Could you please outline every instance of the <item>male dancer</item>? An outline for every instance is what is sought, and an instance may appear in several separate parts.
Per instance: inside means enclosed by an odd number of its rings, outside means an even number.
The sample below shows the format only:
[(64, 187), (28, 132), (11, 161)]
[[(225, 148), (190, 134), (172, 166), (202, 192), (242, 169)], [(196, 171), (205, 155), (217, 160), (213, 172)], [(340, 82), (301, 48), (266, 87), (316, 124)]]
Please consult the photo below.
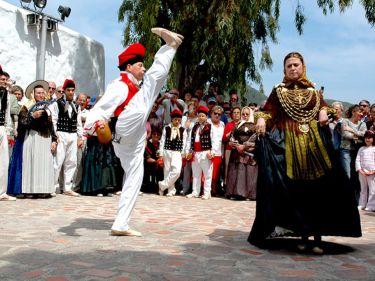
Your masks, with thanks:
[[(119, 66), (121, 77), (111, 82), (103, 96), (86, 117), (85, 130), (87, 135), (92, 134), (97, 127), (104, 127), (104, 123), (112, 117), (117, 117), (115, 129), (116, 136), (113, 142), (115, 153), (120, 158), (125, 174), (125, 178), (120, 199), (117, 216), (111, 230), (111, 235), (118, 236), (141, 236), (141, 233), (130, 228), (128, 224), (136, 199), (141, 187), (144, 172), (143, 159), (146, 137), (145, 124), (152, 107), (166, 79), (174, 56), (178, 47), (182, 42), (183, 36), (161, 28), (154, 28), (150, 30), (161, 37), (167, 44), (161, 47), (155, 56), (154, 63), (146, 73), (143, 63), (145, 52), (144, 46), (138, 43), (132, 44), (119, 55)], [(141, 88), (139, 82), (143, 78), (143, 83)]]

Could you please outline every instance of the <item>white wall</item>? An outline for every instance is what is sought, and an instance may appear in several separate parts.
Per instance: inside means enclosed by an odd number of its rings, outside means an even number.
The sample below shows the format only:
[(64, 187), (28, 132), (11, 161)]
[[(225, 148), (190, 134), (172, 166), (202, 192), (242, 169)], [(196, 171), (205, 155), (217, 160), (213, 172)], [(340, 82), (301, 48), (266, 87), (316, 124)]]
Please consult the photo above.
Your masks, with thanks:
[[(76, 83), (76, 93), (85, 92), (92, 96), (104, 93), (105, 74), (104, 59), (104, 48), (102, 44), (92, 39), (64, 27), (60, 22), (58, 26), (58, 31), (54, 32), (47, 32), (45, 63), (45, 80), (49, 81), (52, 80), (56, 82), (57, 86), (62, 85), (66, 77), (73, 78)], [(33, 26), (28, 26), (26, 16), (31, 12), (15, 6), (0, 0), (0, 63), (4, 71), (8, 72), (13, 80), (19, 85), (25, 89), (27, 85), (36, 79), (37, 67), (37, 61), (40, 50), (40, 38), (39, 27)]]

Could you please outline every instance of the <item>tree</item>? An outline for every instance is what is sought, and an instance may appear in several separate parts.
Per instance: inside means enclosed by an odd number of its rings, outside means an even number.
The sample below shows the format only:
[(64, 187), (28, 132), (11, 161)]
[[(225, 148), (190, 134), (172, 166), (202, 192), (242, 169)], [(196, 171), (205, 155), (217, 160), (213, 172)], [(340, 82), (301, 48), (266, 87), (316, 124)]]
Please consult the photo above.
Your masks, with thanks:
[[(145, 63), (149, 63), (161, 42), (156, 36), (150, 36), (150, 28), (157, 26), (175, 30), (184, 35), (185, 39), (178, 52), (172, 70), (172, 75), (169, 83), (181, 89), (188, 86), (194, 88), (209, 82), (217, 82), (221, 89), (237, 88), (245, 90), (247, 81), (251, 80), (261, 85), (260, 69), (271, 68), (273, 63), (268, 46), (269, 42), (277, 43), (278, 22), (280, 11), (280, 0), (229, 0), (225, 1), (215, 0), (123, 0), (119, 10), (118, 20), (126, 23), (123, 38), (123, 45), (138, 41), (145, 45), (149, 53)], [(328, 11), (332, 13), (337, 5), (342, 13), (352, 4), (353, 0), (317, 0), (318, 7), (326, 14)], [(295, 23), (297, 31), (301, 34), (303, 30), (303, 25), (306, 20), (301, 3), (297, 0), (295, 12)], [(366, 11), (366, 17), (372, 26), (375, 22), (375, 4), (373, 0), (360, 0)], [(256, 54), (259, 49), (260, 54)]]

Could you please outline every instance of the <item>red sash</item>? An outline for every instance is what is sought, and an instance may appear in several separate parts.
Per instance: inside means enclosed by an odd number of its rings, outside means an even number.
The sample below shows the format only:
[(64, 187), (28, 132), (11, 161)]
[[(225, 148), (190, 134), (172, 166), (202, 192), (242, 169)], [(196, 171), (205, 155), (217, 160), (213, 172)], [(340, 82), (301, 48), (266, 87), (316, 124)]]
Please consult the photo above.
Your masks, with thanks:
[(139, 90), (139, 88), (129, 79), (127, 74), (126, 73), (122, 73), (121, 75), (122, 79), (120, 81), (124, 82), (128, 87), (128, 95), (126, 99), (121, 105), (117, 107), (114, 113), (114, 116), (117, 117), (121, 114), (124, 109), (128, 104), (132, 98), (136, 95)]

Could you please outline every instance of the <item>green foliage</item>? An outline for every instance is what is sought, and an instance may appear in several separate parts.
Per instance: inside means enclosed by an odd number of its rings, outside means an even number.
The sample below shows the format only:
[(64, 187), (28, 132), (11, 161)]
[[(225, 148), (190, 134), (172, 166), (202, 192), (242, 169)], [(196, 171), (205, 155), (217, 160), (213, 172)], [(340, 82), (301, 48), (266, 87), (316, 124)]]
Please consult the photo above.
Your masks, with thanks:
[[(237, 88), (241, 92), (245, 92), (249, 80), (259, 84), (262, 93), (261, 75), (258, 70), (272, 67), (272, 58), (268, 46), (269, 42), (277, 43), (277, 33), (279, 29), (280, 0), (154, 0), (123, 0), (119, 9), (118, 20), (124, 22), (123, 45), (127, 45), (134, 42), (140, 42), (145, 45), (147, 52), (146, 65), (150, 65), (155, 53), (162, 43), (158, 37), (151, 34), (150, 29), (157, 26), (166, 28), (182, 34), (185, 38), (177, 53), (170, 77), (169, 86), (177, 86), (181, 89), (188, 86), (193, 88), (204, 85), (208, 82), (217, 82), (221, 89)], [(336, 4), (341, 12), (352, 5), (352, 0), (317, 0), (318, 7), (322, 9), (324, 14), (334, 11)], [(297, 30), (301, 35), (306, 18), (299, 0), (297, 0), (297, 5), (295, 11), (295, 24)], [(360, 0), (366, 11), (366, 16), (370, 24), (375, 24), (375, 0)]]

